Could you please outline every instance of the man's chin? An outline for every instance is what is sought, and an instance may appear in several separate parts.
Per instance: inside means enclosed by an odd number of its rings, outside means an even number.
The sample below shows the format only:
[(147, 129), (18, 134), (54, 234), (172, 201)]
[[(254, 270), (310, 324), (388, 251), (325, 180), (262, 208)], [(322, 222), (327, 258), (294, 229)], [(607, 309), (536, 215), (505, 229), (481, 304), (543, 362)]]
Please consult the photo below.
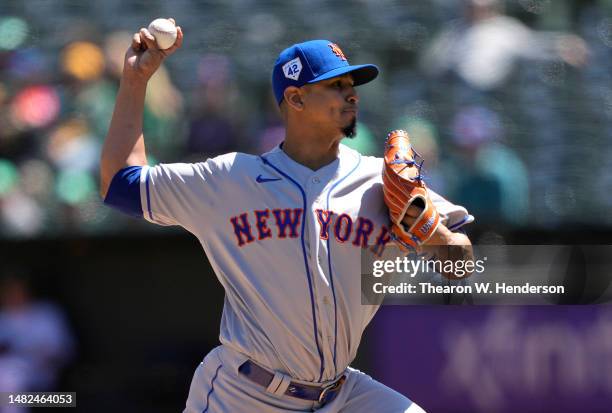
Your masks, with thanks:
[(353, 118), (352, 122), (347, 126), (342, 129), (344, 136), (350, 139), (354, 138), (356, 135), (356, 127), (357, 123), (356, 118)]

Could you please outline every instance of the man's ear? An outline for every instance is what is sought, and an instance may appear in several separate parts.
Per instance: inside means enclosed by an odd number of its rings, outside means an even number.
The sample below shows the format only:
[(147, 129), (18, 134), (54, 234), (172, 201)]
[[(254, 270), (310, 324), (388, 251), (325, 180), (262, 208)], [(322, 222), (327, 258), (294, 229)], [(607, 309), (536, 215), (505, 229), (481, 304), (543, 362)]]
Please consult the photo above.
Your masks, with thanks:
[(285, 89), (284, 94), (284, 100), (288, 106), (295, 110), (299, 111), (303, 110), (304, 103), (301, 89), (294, 86), (290, 86)]

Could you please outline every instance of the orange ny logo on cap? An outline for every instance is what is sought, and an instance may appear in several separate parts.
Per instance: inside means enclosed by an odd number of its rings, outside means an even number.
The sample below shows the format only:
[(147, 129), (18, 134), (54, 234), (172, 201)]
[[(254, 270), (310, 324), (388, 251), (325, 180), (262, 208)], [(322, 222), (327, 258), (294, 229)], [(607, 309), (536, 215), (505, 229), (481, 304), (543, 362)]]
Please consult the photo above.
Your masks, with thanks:
[(328, 45), (332, 50), (332, 52), (342, 60), (347, 61), (347, 59), (342, 51), (337, 44), (333, 43), (329, 43)]

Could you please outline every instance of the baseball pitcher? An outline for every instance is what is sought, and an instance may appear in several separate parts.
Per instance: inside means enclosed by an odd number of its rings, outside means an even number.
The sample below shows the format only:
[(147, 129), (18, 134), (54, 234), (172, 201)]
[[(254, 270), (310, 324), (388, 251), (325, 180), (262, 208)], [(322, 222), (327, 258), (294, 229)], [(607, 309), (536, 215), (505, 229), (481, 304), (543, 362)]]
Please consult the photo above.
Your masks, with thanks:
[(432, 249), (443, 256), (441, 245), (459, 245), (462, 258), (471, 254), (470, 240), (456, 229), (474, 220), (463, 207), (457, 206), (427, 188), (420, 173), (420, 163), (405, 131), (394, 131), (387, 139), (384, 158), (363, 156), (341, 144), (342, 138), (354, 136), (359, 103), (356, 87), (375, 79), (380, 71), (373, 65), (350, 65), (340, 46), (326, 40), (315, 40), (293, 45), (281, 52), (272, 69), (272, 86), (286, 129), (284, 142), (264, 155), (229, 153), (197, 163), (148, 165), (142, 128), (143, 107), (147, 82), (165, 58), (179, 50), (184, 38), (179, 26), (177, 40), (173, 47), (160, 51), (153, 36), (145, 28), (136, 33), (127, 52), (118, 97), (101, 158), (101, 192), (107, 205), (159, 225), (180, 225), (197, 236), (225, 292), (219, 346), (212, 350), (195, 370), (184, 412), (190, 413), (215, 412), (423, 412), (416, 403), (352, 367), (363, 332), (379, 307), (361, 305), (360, 255), (363, 248), (380, 247), (393, 242), (407, 249)]

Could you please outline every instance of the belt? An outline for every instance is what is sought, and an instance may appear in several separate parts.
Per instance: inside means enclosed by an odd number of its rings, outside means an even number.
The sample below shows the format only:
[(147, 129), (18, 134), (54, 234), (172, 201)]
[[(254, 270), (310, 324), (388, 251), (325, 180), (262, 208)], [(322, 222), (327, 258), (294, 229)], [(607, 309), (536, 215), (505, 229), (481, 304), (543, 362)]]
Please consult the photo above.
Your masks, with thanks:
[[(345, 374), (332, 383), (324, 387), (307, 385), (291, 381), (288, 386), (284, 394), (290, 396), (302, 399), (314, 401), (324, 404), (333, 400), (346, 380)], [(239, 367), (239, 372), (244, 375), (252, 381), (266, 388), (270, 385), (276, 375), (248, 360)]]

